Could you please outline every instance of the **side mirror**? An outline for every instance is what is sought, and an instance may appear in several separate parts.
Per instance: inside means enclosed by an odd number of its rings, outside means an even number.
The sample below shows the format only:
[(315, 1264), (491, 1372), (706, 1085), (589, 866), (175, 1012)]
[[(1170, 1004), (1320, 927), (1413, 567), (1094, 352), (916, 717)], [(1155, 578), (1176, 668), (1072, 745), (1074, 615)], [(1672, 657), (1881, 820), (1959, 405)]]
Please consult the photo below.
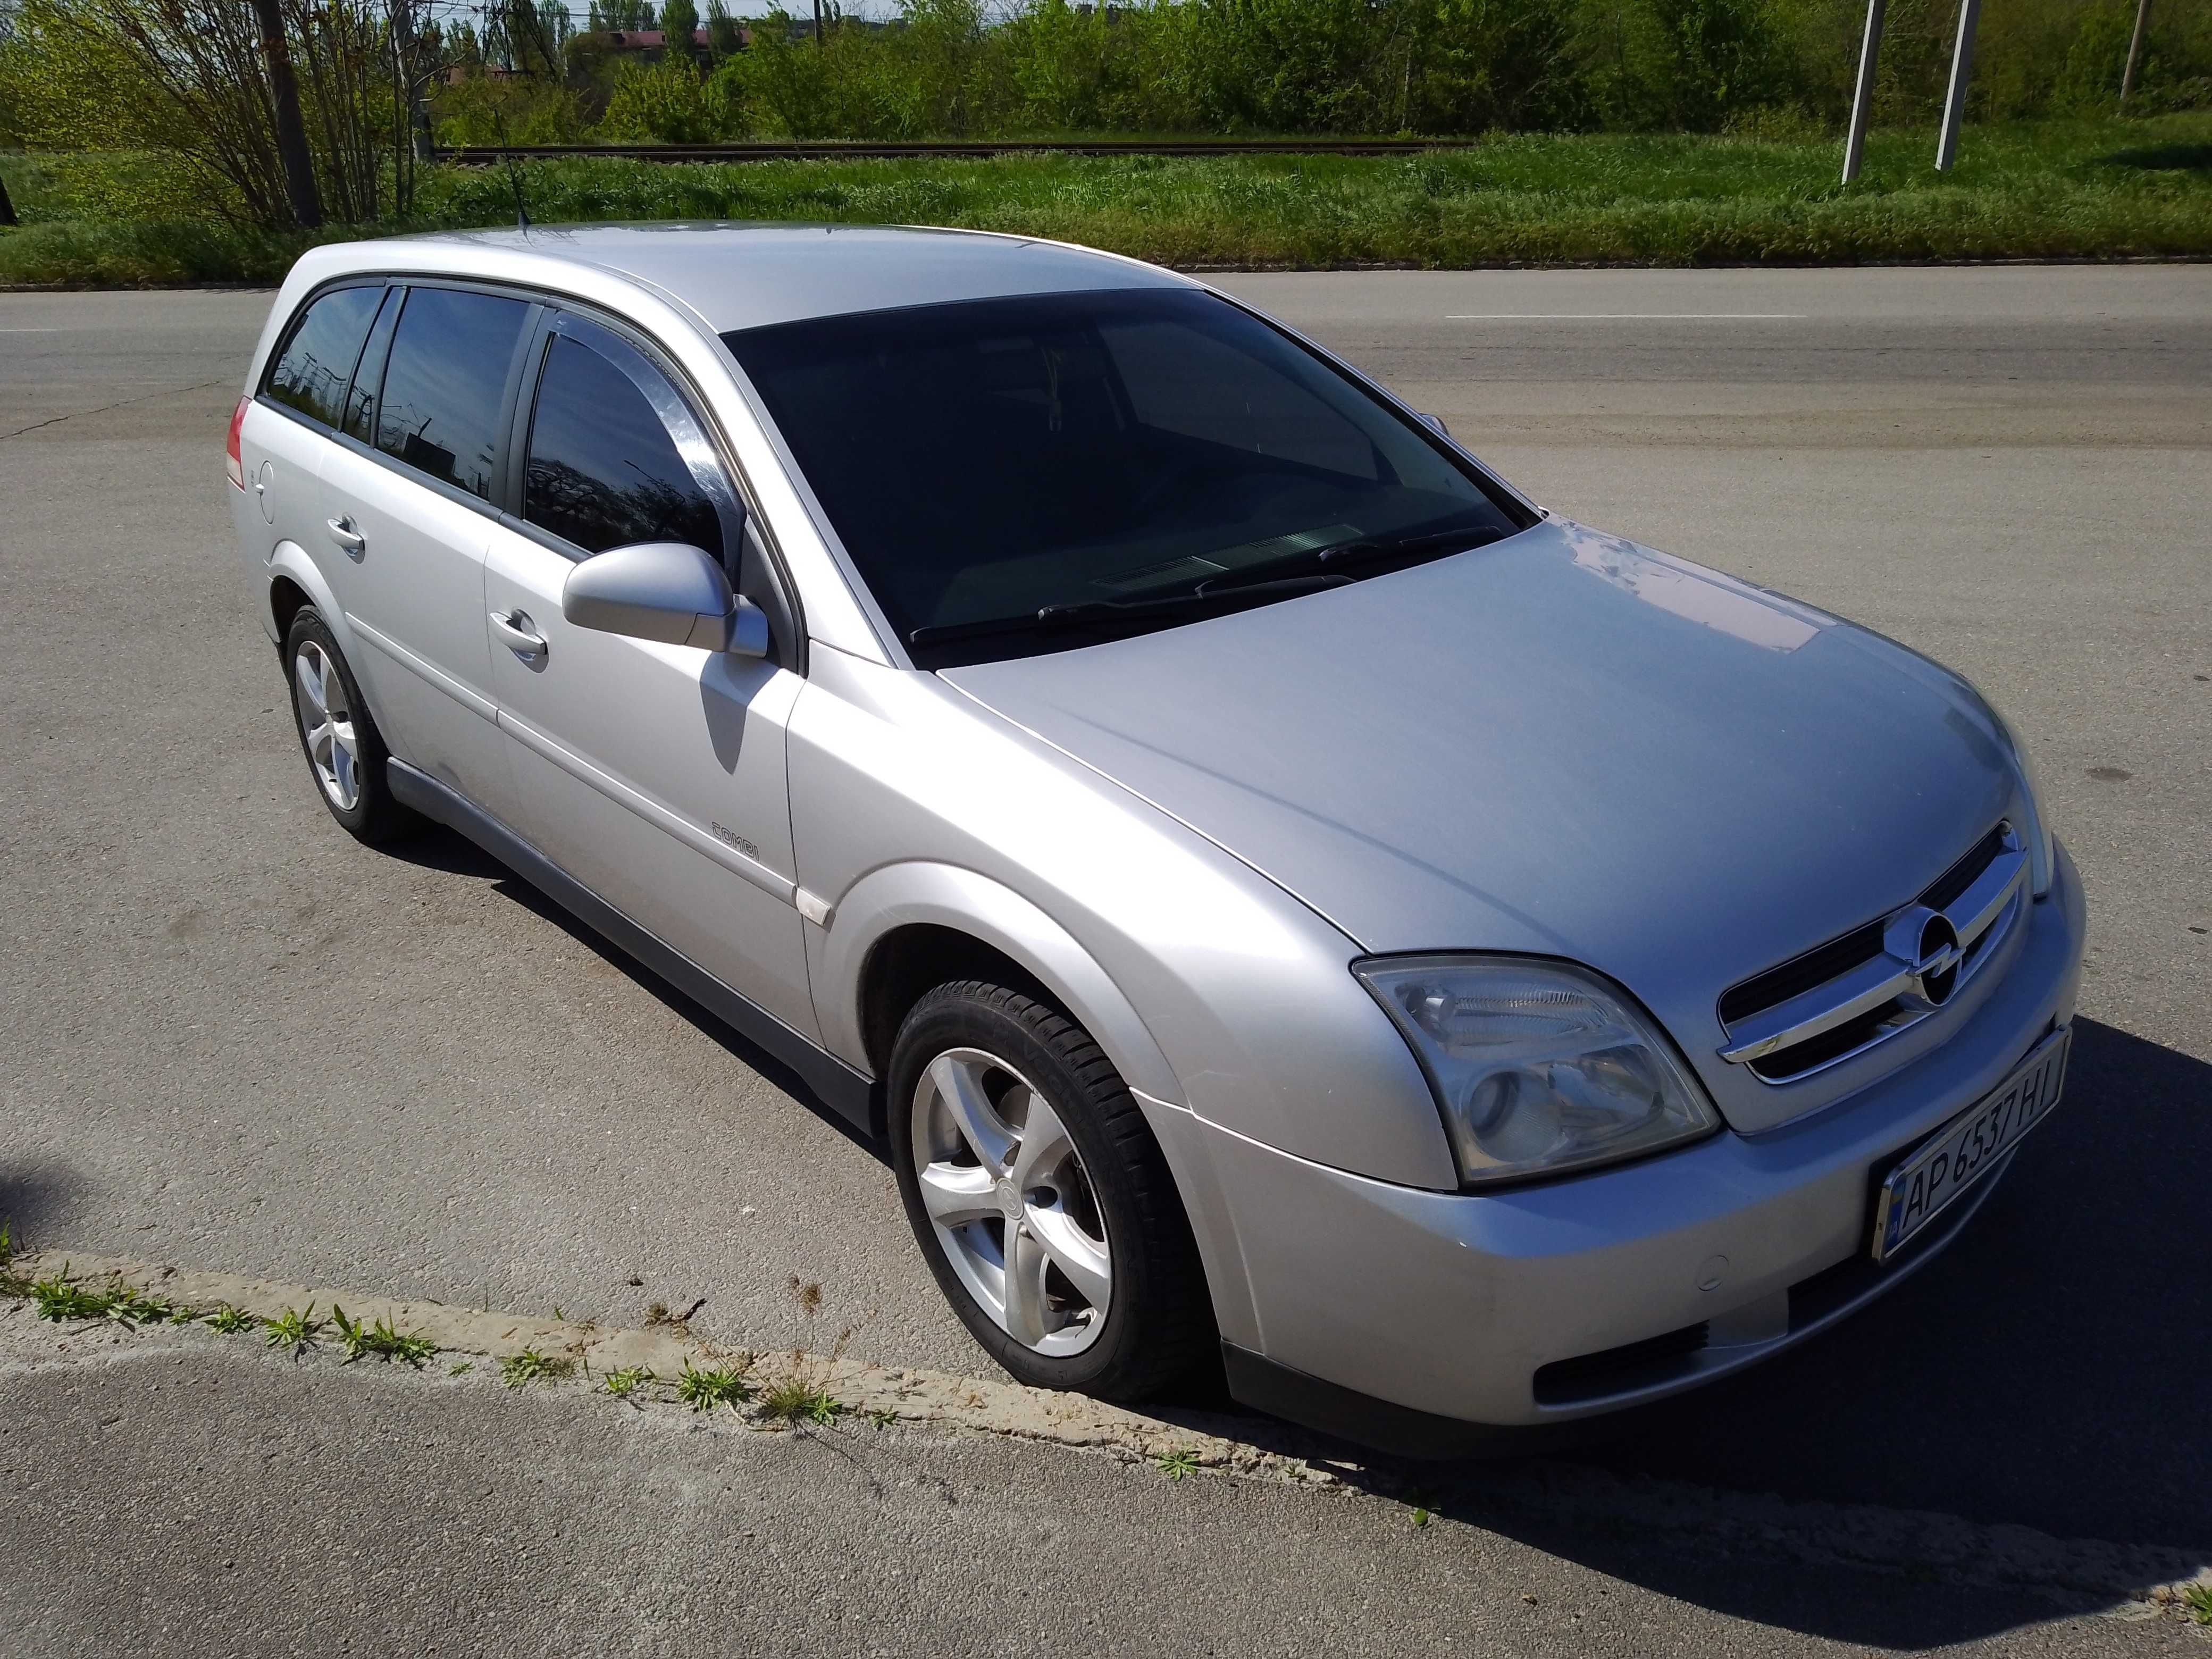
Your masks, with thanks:
[(766, 613), (734, 592), (720, 564), (698, 546), (675, 543), (644, 543), (605, 550), (575, 565), (563, 584), (562, 615), (575, 626), (645, 640), (750, 657), (765, 657), (770, 646)]
[(1432, 413), (1421, 412), (1418, 414), (1418, 418), (1441, 435), (1449, 437), (1449, 429), (1444, 421), (1438, 416)]

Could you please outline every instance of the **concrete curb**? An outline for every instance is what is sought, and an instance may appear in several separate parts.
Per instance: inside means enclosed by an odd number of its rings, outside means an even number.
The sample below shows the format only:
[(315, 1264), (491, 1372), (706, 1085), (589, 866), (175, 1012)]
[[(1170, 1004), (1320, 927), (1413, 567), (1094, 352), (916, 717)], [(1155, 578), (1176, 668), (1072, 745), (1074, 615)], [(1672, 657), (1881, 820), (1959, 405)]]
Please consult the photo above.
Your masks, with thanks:
[(819, 1355), (761, 1354), (696, 1339), (678, 1322), (635, 1329), (514, 1316), (70, 1251), (18, 1253), (12, 1271), (27, 1280), (67, 1274), (90, 1287), (117, 1279), (157, 1298), (210, 1310), (225, 1304), (264, 1318), (312, 1306), (325, 1319), (338, 1305), (352, 1318), (427, 1337), (443, 1352), (498, 1361), (531, 1350), (576, 1363), (575, 1389), (623, 1367), (647, 1367), (668, 1382), (686, 1366), (755, 1362), (766, 1372), (800, 1364), (849, 1410), (1146, 1461), (1174, 1458), (1189, 1467), (1378, 1495), (1494, 1531), (1595, 1534), (1701, 1540), (1718, 1547), (1802, 1562), (2042, 1594), (2063, 1603), (2098, 1605), (2124, 1617), (2156, 1617), (2190, 1583), (2212, 1583), (2212, 1552), (2054, 1537), (2021, 1526), (1983, 1524), (1948, 1515), (1729, 1492), (1570, 1463), (1529, 1462), (1461, 1468), (1362, 1462), (1346, 1448), (1267, 1419), (1194, 1414), (1177, 1423), (1085, 1398), (985, 1379)]

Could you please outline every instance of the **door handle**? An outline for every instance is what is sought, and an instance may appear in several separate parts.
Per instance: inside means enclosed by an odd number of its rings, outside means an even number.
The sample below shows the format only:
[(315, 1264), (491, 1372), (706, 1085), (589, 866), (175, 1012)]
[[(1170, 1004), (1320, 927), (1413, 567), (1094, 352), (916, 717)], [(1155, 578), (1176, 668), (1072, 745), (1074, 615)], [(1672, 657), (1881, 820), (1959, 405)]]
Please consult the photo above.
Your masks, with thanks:
[(365, 538), (349, 516), (326, 520), (326, 526), (331, 539), (348, 553), (358, 558), (365, 550)]
[(489, 613), (489, 622), (504, 643), (519, 656), (526, 659), (544, 657), (548, 653), (548, 641), (532, 629), (527, 615), (516, 610), (509, 613)]

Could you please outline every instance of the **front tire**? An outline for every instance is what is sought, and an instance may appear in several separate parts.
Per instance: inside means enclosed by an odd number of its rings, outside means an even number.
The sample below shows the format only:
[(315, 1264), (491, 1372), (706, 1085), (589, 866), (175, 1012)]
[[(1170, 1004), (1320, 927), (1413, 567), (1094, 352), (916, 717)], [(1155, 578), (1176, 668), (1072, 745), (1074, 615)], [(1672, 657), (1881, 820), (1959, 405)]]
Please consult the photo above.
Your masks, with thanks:
[(943, 985), (921, 999), (900, 1027), (889, 1069), (889, 1125), (897, 1177), (911, 1225), (944, 1293), (977, 1341), (1022, 1383), (1131, 1401), (1154, 1395), (1190, 1376), (1210, 1356), (1216, 1339), (1201, 1266), (1166, 1162), (1121, 1078), (1087, 1033), (1057, 1010), (1023, 993), (979, 981)]
[(389, 754), (353, 676), (324, 619), (311, 607), (301, 607), (288, 629), (284, 657), (297, 732), (321, 798), (337, 822), (357, 840), (372, 846), (415, 832), (422, 820), (392, 795), (386, 770)]

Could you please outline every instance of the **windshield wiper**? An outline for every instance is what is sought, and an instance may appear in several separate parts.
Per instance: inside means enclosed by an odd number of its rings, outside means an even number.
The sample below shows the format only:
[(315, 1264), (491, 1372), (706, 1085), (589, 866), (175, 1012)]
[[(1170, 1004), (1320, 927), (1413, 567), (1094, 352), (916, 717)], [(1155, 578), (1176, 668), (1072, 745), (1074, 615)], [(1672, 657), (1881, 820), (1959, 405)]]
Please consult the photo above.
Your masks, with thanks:
[(1485, 525), (1395, 538), (1365, 538), (1316, 550), (1304, 550), (1211, 579), (1200, 585), (1200, 592), (1216, 592), (1250, 581), (1267, 582), (1301, 566), (1313, 563), (1331, 573), (1354, 566), (1401, 559), (1414, 562), (1465, 551), (1503, 538), (1509, 532)]
[[(1210, 577), (1192, 588), (1174, 594), (1121, 600), (1081, 600), (1045, 605), (1031, 612), (915, 629), (907, 637), (909, 646), (924, 647), (1007, 634), (1112, 625), (1192, 611), (1213, 613), (1353, 582), (1352, 567), (1403, 560), (1413, 562), (1469, 550), (1502, 538), (1511, 532), (1490, 526), (1469, 526), (1399, 538), (1364, 538), (1316, 550), (1306, 550)], [(1320, 566), (1311, 572), (1297, 573), (1297, 566)]]
[(1188, 611), (1217, 614), (1300, 593), (1346, 585), (1353, 580), (1347, 573), (1325, 573), (1221, 586), (1218, 577), (1194, 589), (1171, 595), (1127, 600), (1086, 600), (1045, 605), (1033, 611), (956, 623), (926, 626), (911, 630), (907, 639), (910, 646), (923, 647), (1002, 634), (1070, 629), (1144, 622)]

